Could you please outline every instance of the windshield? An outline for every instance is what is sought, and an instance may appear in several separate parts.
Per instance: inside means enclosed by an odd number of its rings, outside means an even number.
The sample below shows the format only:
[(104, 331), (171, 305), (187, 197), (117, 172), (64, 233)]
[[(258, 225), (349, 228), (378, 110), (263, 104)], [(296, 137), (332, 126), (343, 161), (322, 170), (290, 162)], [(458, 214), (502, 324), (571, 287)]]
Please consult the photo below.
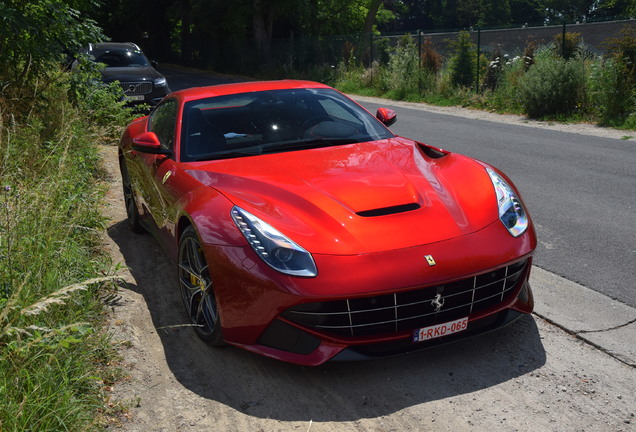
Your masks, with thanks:
[(185, 161), (207, 160), (254, 155), (370, 141), (389, 138), (395, 136), (375, 118), (352, 101), (333, 89), (289, 89), (244, 93), (198, 100), (187, 103), (184, 108), (182, 132), (181, 159)]
[(107, 67), (140, 67), (149, 65), (148, 61), (141, 51), (130, 49), (96, 49), (91, 53), (94, 57), (96, 62), (101, 63), (105, 63)]

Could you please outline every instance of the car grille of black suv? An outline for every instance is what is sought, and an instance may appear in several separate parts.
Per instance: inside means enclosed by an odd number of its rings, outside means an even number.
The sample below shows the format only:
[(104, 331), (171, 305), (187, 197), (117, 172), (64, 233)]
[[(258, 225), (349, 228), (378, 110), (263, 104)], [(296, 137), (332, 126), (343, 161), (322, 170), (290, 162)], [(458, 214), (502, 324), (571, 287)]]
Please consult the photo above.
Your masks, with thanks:
[(525, 278), (527, 264), (526, 260), (502, 268), (448, 284), (389, 294), (368, 297), (302, 304), (287, 310), (281, 315), (286, 319), (297, 324), (328, 334), (353, 337), (377, 335), (412, 330), (459, 319), (485, 310), (510, 299)]
[(119, 84), (127, 96), (144, 95), (152, 92), (153, 84), (150, 82), (123, 82)]

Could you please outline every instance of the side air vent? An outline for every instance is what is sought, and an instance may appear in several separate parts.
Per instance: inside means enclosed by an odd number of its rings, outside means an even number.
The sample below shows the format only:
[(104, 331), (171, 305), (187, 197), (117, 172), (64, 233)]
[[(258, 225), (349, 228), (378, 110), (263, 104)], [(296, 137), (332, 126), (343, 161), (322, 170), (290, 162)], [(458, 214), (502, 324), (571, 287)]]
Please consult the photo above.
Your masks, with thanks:
[(382, 216), (401, 213), (419, 209), (420, 205), (417, 203), (409, 203), (411, 204), (406, 204), (376, 209), (363, 211), (355, 213), (359, 216), (364, 217), (373, 217)]

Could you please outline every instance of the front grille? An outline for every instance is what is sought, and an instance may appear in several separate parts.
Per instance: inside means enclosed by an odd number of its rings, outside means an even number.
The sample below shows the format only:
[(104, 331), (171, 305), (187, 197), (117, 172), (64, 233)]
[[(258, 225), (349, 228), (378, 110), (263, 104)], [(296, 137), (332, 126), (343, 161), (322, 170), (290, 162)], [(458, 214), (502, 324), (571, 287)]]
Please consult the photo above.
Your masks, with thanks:
[(139, 95), (143, 95), (147, 94), (152, 93), (153, 83), (145, 81), (147, 82), (121, 82), (120, 85), (124, 92), (128, 96)]
[(390, 294), (297, 305), (285, 311), (282, 316), (292, 322), (328, 334), (353, 337), (378, 335), (412, 330), (458, 319), (483, 311), (510, 299), (525, 278), (527, 264), (526, 260), (492, 271), (452, 283)]

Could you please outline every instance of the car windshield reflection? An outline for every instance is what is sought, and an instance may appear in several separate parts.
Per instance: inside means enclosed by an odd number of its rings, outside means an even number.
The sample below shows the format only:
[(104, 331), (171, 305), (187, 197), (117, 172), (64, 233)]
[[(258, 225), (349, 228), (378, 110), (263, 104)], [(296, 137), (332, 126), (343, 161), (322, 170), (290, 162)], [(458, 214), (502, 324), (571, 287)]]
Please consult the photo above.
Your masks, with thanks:
[(139, 51), (127, 50), (114, 50), (110, 49), (102, 52), (95, 51), (93, 54), (96, 62), (106, 64), (107, 67), (140, 67), (149, 66), (149, 63), (145, 56)]
[(371, 115), (333, 89), (295, 89), (245, 93), (199, 100), (187, 103), (184, 108), (184, 120), (182, 128), (182, 140), (181, 157), (183, 161), (194, 161), (229, 158), (281, 152), (386, 139), (395, 136)]

